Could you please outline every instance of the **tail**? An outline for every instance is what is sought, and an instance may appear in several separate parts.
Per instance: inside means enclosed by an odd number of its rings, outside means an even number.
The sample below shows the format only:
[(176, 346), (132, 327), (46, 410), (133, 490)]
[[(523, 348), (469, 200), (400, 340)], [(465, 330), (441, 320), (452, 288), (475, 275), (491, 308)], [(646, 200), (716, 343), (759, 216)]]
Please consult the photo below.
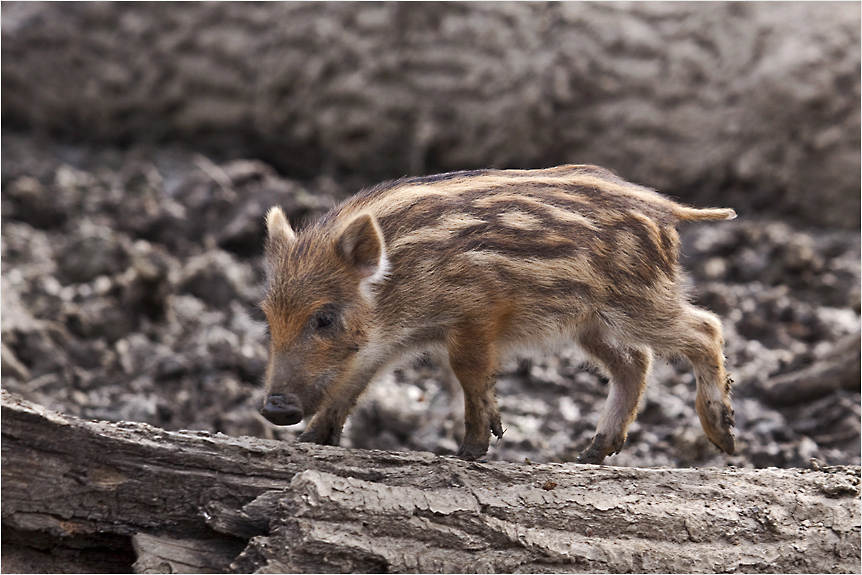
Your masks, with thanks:
[(700, 209), (677, 205), (673, 205), (673, 212), (676, 217), (683, 221), (698, 221), (721, 220), (730, 220), (736, 218), (737, 214), (733, 209), (727, 208), (716, 208)]

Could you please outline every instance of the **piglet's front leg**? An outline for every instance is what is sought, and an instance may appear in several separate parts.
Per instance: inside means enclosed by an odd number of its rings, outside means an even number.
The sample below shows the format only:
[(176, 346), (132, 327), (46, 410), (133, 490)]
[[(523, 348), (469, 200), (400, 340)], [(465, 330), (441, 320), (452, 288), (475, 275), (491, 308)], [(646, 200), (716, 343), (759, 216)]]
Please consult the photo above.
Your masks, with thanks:
[(327, 416), (325, 412), (314, 417), (304, 432), (299, 437), (297, 441), (313, 443), (321, 445), (327, 445), (338, 446), (344, 422), (339, 423), (331, 416)]
[(305, 431), (299, 436), (298, 441), (315, 443), (323, 445), (338, 445), (344, 425), (348, 416), (355, 406), (358, 399), (363, 392), (382, 367), (390, 361), (390, 356), (382, 356), (370, 361), (364, 362), (363, 367), (353, 372), (351, 376), (330, 384), (327, 391), (326, 399), (309, 423)]

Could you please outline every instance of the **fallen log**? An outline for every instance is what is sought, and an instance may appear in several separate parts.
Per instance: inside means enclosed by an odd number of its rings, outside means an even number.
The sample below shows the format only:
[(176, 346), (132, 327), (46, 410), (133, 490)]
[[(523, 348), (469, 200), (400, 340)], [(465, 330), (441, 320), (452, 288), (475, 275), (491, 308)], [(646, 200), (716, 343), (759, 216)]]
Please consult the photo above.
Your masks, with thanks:
[(586, 465), (463, 461), (428, 453), (355, 450), (188, 431), (170, 432), (139, 423), (87, 421), (43, 409), (3, 390), (2, 395), (2, 519), (4, 538), (4, 573), (25, 568), (6, 559), (27, 546), (59, 549), (124, 548), (134, 559), (135, 572), (622, 572), (858, 572), (860, 561), (860, 468), (819, 466), (815, 469), (644, 469)]

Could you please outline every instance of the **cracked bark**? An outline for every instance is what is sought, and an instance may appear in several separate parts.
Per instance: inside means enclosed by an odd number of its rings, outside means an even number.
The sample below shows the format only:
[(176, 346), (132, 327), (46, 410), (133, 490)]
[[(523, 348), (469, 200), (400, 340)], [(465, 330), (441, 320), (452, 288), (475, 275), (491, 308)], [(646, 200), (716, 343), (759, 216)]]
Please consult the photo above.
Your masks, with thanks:
[(52, 412), (2, 391), (2, 516), (5, 545), (10, 535), (19, 549), (25, 545), (73, 549), (104, 548), (131, 541), (137, 572), (179, 571), (192, 572), (663, 572), (853, 572), (860, 559), (859, 467), (811, 469), (644, 469), (568, 464), (472, 463), (425, 453), (353, 450), (195, 432), (169, 432), (143, 424), (94, 422)]

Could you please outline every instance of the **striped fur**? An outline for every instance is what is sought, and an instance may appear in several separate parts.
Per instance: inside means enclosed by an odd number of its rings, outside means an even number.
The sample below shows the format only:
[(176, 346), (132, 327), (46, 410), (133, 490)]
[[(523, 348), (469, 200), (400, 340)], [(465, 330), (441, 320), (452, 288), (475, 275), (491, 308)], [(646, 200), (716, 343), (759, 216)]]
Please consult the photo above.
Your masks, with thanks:
[(267, 378), (267, 396), (280, 396), (293, 412), (314, 416), (301, 440), (335, 444), (346, 417), (370, 379), (405, 355), (429, 348), (443, 348), (465, 392), (466, 434), (458, 455), (471, 459), (486, 453), (491, 433), (503, 435), (492, 384), (502, 356), (529, 348), (547, 348), (563, 341), (576, 341), (611, 377), (609, 397), (593, 442), (581, 455), (581, 461), (596, 463), (620, 449), (636, 410), (653, 355), (686, 357), (693, 365), (698, 381), (697, 409), (708, 438), (726, 452), (733, 453), (732, 414), (722, 352), (721, 326), (716, 316), (688, 304), (680, 284), (678, 222), (735, 218), (733, 209), (691, 209), (595, 166), (572, 165), (540, 170), (479, 170), (397, 180), (364, 190), (297, 234), (292, 231), (277, 207), (268, 214), (267, 262), (270, 271), (268, 293), (262, 304), (273, 336)]

